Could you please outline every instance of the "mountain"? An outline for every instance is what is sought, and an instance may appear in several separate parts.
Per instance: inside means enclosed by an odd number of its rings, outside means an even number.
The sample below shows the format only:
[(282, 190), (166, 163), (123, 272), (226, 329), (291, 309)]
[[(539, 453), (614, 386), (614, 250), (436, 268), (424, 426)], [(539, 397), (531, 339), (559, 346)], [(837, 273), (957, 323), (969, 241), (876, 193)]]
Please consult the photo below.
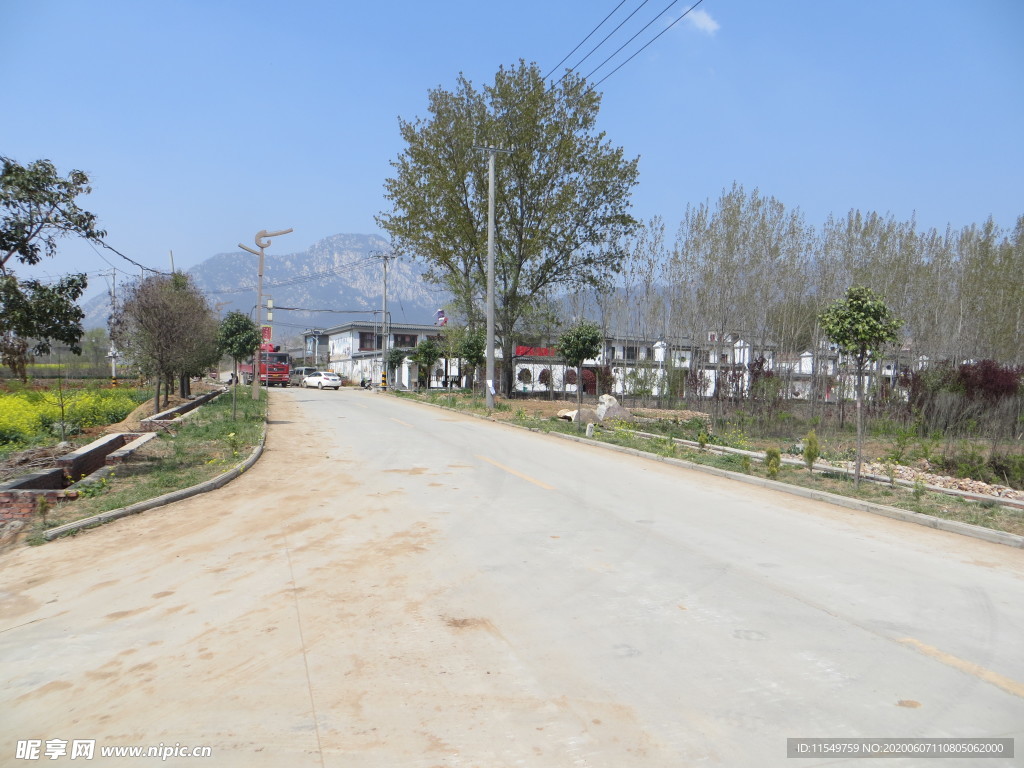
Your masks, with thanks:
[[(264, 258), (263, 296), (273, 298), (275, 341), (289, 339), (312, 327), (327, 328), (356, 319), (369, 319), (382, 308), (383, 272), (381, 255), (390, 253), (390, 244), (378, 235), (338, 234), (319, 241), (302, 253), (278, 254), (276, 241)], [(256, 302), (258, 257), (244, 252), (216, 254), (187, 271), (207, 299), (220, 317), (233, 310), (250, 313)], [(424, 266), (409, 259), (398, 258), (389, 262), (387, 273), (388, 310), (393, 322), (432, 323), (435, 311), (448, 299), (444, 293), (423, 280)], [(109, 296), (99, 296), (83, 304), (86, 328), (105, 327), (110, 310)]]

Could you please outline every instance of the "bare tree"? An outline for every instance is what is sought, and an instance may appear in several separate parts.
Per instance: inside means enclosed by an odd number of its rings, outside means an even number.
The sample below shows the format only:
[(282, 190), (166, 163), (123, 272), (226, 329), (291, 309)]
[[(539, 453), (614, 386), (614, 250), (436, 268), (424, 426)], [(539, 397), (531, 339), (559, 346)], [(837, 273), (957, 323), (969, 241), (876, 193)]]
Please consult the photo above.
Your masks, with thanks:
[[(176, 375), (190, 375), (215, 362), (218, 357), (218, 323), (204, 297), (183, 273), (175, 273), (169, 276), (152, 276), (141, 280), (129, 287), (122, 305), (111, 315), (111, 336), (129, 363), (135, 365), (142, 374), (155, 378), (154, 413), (160, 410), (161, 384), (170, 387)], [(170, 393), (165, 389), (164, 403)]]

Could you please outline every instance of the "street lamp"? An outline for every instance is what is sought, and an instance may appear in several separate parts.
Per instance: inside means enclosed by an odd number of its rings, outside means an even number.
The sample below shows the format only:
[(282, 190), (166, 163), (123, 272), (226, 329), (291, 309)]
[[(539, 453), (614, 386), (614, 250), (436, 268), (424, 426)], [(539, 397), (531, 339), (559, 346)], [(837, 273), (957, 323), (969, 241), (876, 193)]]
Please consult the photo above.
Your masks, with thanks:
[(294, 230), (290, 228), (282, 231), (269, 232), (265, 230), (259, 231), (255, 236), (255, 243), (259, 249), (258, 251), (239, 243), (240, 248), (259, 257), (258, 268), (257, 298), (256, 309), (256, 323), (260, 331), (260, 342), (257, 346), (254, 358), (254, 372), (252, 390), (252, 399), (258, 401), (261, 367), (262, 325), (261, 316), (262, 306), (262, 285), (264, 265), (264, 249), (272, 243), (269, 238), (281, 236), (290, 233)]

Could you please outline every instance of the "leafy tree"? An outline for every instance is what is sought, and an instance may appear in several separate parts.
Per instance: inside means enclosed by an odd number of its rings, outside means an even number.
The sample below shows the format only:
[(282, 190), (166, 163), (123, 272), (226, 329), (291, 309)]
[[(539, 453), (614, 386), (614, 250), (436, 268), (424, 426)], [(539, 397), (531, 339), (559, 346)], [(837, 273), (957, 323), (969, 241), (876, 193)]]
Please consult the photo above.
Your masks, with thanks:
[(234, 378), (237, 382), (237, 369), (239, 361), (245, 360), (252, 356), (261, 341), (260, 329), (252, 319), (247, 315), (238, 311), (230, 311), (220, 324), (218, 334), (218, 341), (221, 351), (231, 357), (234, 362)]
[(601, 96), (578, 75), (571, 73), (548, 88), (537, 65), (520, 62), (518, 66), (499, 69), (492, 84), (479, 89), (461, 75), (453, 92), (438, 88), (429, 93), (428, 119), (400, 120), (400, 131), (407, 148), (392, 164), (395, 174), (384, 183), (393, 209), (376, 217), (379, 225), (391, 235), (393, 244), (429, 264), (428, 278), (450, 290), (466, 318), (481, 318), (480, 297), (485, 293), (488, 195), (488, 162), (478, 145), (503, 146), (512, 152), (497, 159), (495, 185), (495, 322), (503, 353), (505, 390), (512, 389), (512, 360), (519, 323), (536, 298), (553, 288), (568, 288), (597, 283), (620, 267), (619, 249), (611, 245), (636, 225), (628, 210), (629, 195), (637, 180), (637, 159), (625, 159), (622, 149), (611, 145), (595, 127)]
[(442, 355), (442, 350), (439, 344), (429, 337), (420, 341), (418, 345), (409, 356), (421, 369), (425, 374), (425, 384), (427, 389), (429, 389), (431, 376), (433, 371), (433, 366)]
[(236, 419), (236, 409), (238, 378), (238, 367), (239, 361), (247, 359), (252, 356), (262, 339), (259, 327), (248, 315), (237, 311), (232, 311), (221, 321), (218, 332), (218, 345), (220, 350), (231, 357), (233, 361), (232, 418)]
[(410, 354), (410, 350), (395, 347), (391, 347), (388, 351), (386, 358), (386, 364), (389, 371), (396, 369), (401, 365)]
[(55, 256), (58, 239), (69, 236), (80, 237), (100, 244), (106, 233), (96, 227), (95, 216), (79, 207), (75, 201), (78, 196), (92, 192), (87, 175), (80, 170), (72, 170), (66, 178), (59, 176), (53, 164), (47, 160), (39, 160), (24, 167), (8, 157), (0, 157), (2, 168), (0, 175), (0, 359), (19, 377), (26, 381), (26, 366), (30, 347), (35, 354), (47, 354), (53, 341), (66, 344), (74, 354), (80, 354), (83, 312), (75, 303), (86, 289), (87, 281), (85, 274), (67, 275), (53, 284), (45, 285), (35, 280), (18, 281), (12, 270), (13, 259), (25, 265), (36, 265), (42, 258)]
[(463, 338), (459, 351), (459, 356), (469, 366), (470, 372), (466, 386), (472, 388), (476, 373), (486, 362), (486, 334), (482, 328), (467, 332)]
[(844, 299), (838, 300), (820, 314), (819, 322), (826, 337), (852, 358), (856, 371), (857, 450), (855, 469), (855, 486), (859, 485), (863, 455), (863, 378), (867, 365), (874, 360), (885, 345), (896, 341), (902, 322), (893, 315), (886, 304), (870, 289), (862, 286), (850, 286)]
[[(600, 351), (604, 340), (600, 329), (594, 323), (584, 320), (578, 322), (559, 337), (557, 348), (567, 364), (580, 369), (586, 359), (594, 358)], [(579, 376), (577, 380), (577, 408), (581, 408), (582, 400), (583, 377)]]

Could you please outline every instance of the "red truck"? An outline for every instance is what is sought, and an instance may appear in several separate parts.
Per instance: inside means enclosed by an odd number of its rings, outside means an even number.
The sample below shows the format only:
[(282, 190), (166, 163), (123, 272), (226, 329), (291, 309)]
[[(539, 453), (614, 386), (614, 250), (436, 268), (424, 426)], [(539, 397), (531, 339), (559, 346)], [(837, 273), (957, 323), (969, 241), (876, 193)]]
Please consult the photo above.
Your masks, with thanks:
[[(280, 351), (280, 347), (264, 342), (260, 347), (260, 383), (266, 386), (277, 385), (284, 387), (289, 386), (290, 366), (288, 354)], [(239, 365), (239, 374), (244, 384), (252, 384), (254, 375), (254, 363), (252, 359)]]

